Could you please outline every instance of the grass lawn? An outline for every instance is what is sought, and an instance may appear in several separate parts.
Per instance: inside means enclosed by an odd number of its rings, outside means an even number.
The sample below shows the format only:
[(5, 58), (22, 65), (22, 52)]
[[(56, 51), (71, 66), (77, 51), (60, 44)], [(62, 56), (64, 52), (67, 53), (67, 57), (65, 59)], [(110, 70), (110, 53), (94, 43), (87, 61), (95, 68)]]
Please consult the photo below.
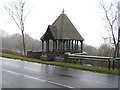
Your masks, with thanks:
[(23, 57), (9, 54), (4, 53), (0, 53), (0, 56), (3, 57), (11, 58), (16, 59), (20, 59), (20, 60), (33, 62), (47, 64), (60, 66), (64, 66), (67, 67), (80, 69), (93, 71), (97, 72), (101, 72), (113, 74), (120, 74), (120, 70), (117, 69), (113, 70), (108, 70), (108, 68), (98, 67), (92, 66), (88, 66), (76, 64), (69, 63), (63, 62), (47, 61), (44, 61), (37, 59)]

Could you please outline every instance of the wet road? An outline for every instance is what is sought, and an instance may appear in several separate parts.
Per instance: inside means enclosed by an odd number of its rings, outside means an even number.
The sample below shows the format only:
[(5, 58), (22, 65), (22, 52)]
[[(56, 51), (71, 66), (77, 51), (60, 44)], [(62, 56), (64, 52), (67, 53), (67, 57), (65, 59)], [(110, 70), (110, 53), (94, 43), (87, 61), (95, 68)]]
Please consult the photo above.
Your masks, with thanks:
[(2, 75), (2, 88), (118, 88), (118, 79), (120, 79), (117, 75), (104, 74), (100, 73), (90, 72), (91, 71), (78, 70), (64, 67), (48, 65), (35, 63), (24, 61), (16, 60), (5, 58), (0, 58), (0, 62), (2, 63), (1, 68), (2, 66), (2, 74), (0, 74), (0, 78)]

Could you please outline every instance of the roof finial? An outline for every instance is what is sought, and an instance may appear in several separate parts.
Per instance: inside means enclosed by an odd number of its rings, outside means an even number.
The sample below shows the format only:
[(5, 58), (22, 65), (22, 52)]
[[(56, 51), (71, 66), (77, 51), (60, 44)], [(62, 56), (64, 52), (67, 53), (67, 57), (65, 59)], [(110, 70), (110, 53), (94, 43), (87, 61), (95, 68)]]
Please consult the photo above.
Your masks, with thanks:
[(64, 13), (64, 7), (62, 13), (63, 15)]

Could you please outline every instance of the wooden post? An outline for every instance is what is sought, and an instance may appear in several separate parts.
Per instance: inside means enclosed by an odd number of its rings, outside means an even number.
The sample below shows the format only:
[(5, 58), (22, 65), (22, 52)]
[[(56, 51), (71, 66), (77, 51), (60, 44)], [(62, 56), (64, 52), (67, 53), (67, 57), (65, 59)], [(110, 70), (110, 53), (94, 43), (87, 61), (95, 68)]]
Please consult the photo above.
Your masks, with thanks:
[(76, 49), (76, 39), (75, 41), (75, 51)]
[(70, 50), (70, 39), (68, 42), (68, 50)]
[(53, 51), (55, 51), (55, 40), (53, 40)]
[(62, 48), (61, 40), (59, 42), (60, 48), (60, 52)]
[(66, 42), (66, 51), (68, 51), (68, 39)]
[(42, 53), (44, 50), (44, 40), (42, 40)]
[(112, 68), (114, 71), (115, 65), (115, 61), (113, 60)]
[(46, 40), (46, 50), (48, 53), (49, 49), (49, 40)]
[(108, 70), (110, 70), (110, 68), (111, 64), (110, 59), (108, 59)]
[(72, 51), (73, 49), (73, 41), (75, 40), (72, 40)]
[(65, 50), (65, 41), (63, 41), (63, 50)]
[(79, 41), (81, 42), (81, 54), (83, 51), (83, 41)]
[(60, 40), (60, 51), (61, 49), (61, 52), (63, 47), (61, 46), (63, 46), (62, 43), (64, 41)]
[(47, 39), (46, 41), (46, 52), (47, 50)]
[(60, 44), (58, 39), (58, 43), (57, 47), (58, 45), (58, 51), (60, 48)]
[(61, 40), (58, 40), (58, 50), (61, 50), (62, 48)]
[(55, 40), (55, 48), (57, 52), (57, 40)]
[(77, 51), (78, 49), (78, 39), (77, 41)]
[(80, 49), (79, 45), (80, 41), (78, 41), (78, 50), (80, 50)]

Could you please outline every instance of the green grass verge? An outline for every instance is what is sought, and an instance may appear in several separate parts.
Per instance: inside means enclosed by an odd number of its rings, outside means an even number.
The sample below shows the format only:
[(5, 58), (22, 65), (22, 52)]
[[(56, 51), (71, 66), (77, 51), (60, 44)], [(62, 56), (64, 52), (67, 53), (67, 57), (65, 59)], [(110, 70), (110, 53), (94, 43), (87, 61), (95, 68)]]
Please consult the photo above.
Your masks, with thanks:
[(48, 61), (44, 61), (37, 59), (23, 57), (9, 54), (4, 53), (0, 53), (0, 56), (9, 58), (18, 59), (22, 60), (27, 61), (33, 62), (46, 64), (55, 65), (68, 67), (73, 68), (81, 69), (93, 71), (100, 72), (102, 72), (114, 74), (120, 74), (120, 70), (117, 69), (113, 70), (108, 70), (108, 68), (98, 67), (92, 66), (88, 66), (76, 64), (62, 62)]

